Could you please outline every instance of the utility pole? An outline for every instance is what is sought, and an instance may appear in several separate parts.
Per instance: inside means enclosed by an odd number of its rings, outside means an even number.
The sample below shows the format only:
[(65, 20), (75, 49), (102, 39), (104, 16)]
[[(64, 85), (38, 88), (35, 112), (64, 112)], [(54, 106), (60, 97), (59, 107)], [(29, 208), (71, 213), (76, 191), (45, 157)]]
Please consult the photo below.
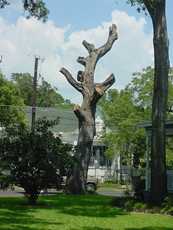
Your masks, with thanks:
[(31, 130), (34, 134), (35, 129), (36, 113), (36, 108), (37, 92), (37, 85), (38, 69), (38, 63), (40, 58), (37, 56), (35, 56), (34, 74), (33, 83), (33, 91), (32, 106), (32, 121), (31, 126)]

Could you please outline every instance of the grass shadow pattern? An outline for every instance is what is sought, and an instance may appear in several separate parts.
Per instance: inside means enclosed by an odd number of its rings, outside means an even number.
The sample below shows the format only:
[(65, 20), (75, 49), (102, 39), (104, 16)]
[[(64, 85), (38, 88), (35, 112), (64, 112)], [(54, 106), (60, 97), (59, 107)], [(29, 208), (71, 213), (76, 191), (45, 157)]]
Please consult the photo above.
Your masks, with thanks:
[(57, 197), (52, 197), (46, 198), (50, 205), (52, 207), (59, 212), (69, 215), (78, 216), (92, 217), (97, 218), (97, 217), (102, 218), (108, 218), (115, 217), (118, 215), (125, 215), (126, 213), (120, 208), (118, 208), (110, 207), (110, 198), (108, 197), (102, 197), (97, 195), (85, 196), (76, 196), (68, 195), (66, 196), (62, 196), (57, 199)]
[(0, 230), (173, 230), (173, 220), (171, 223), (172, 228), (169, 228), (170, 224), (165, 224), (169, 227), (152, 227), (158, 224), (156, 224), (150, 227), (146, 227), (152, 224), (148, 223), (141, 226), (146, 226), (140, 228), (141, 225), (137, 225), (134, 221), (134, 218), (130, 225), (126, 225), (132, 218), (129, 213), (123, 211), (122, 209), (113, 207), (111, 205), (111, 197), (108, 197), (96, 195), (81, 196), (61, 195), (54, 196), (45, 196), (41, 198), (37, 206), (29, 206), (23, 198), (0, 198)]

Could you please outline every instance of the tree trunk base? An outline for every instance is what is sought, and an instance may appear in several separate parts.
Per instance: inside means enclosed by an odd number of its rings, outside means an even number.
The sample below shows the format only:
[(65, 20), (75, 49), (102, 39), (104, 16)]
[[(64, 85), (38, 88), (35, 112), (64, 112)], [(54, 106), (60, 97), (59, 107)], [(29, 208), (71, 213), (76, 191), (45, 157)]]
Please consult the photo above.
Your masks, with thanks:
[(67, 188), (66, 192), (69, 194), (79, 195), (86, 194), (86, 191), (85, 186), (83, 182), (80, 178), (76, 179), (75, 177), (71, 176), (67, 181)]

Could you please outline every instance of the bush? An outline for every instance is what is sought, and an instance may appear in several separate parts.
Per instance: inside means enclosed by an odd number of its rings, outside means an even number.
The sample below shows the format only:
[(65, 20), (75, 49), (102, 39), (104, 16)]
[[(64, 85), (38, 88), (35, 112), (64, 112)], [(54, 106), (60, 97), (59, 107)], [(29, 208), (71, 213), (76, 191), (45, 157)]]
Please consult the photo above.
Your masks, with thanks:
[(129, 197), (113, 198), (112, 203), (113, 206), (119, 207), (125, 210), (126, 211), (132, 211), (154, 213), (161, 213), (171, 215), (173, 215), (173, 196), (168, 196), (164, 201), (161, 207), (157, 206), (153, 206), (152, 204), (144, 203), (145, 202), (140, 202), (137, 200), (131, 197)]
[(35, 204), (41, 191), (49, 186), (49, 184), (53, 184), (58, 187), (60, 180), (60, 175), (65, 175), (72, 164), (72, 157), (70, 156), (71, 146), (67, 144), (63, 144), (59, 137), (55, 137), (53, 133), (50, 130), (51, 127), (55, 125), (59, 121), (49, 121), (44, 119), (36, 121), (35, 131), (31, 132), (29, 128), (19, 127), (13, 127), (9, 129), (7, 134), (1, 142), (3, 146), (1, 146), (3, 150), (0, 155), (0, 159), (4, 162), (4, 168), (9, 171), (14, 182), (25, 190), (25, 194), (30, 204)]
[(170, 197), (166, 197), (162, 205), (162, 207), (161, 212), (166, 214), (173, 215), (173, 196), (168, 196)]
[(140, 202), (136, 202), (135, 204), (134, 202), (134, 206), (133, 209), (137, 211), (145, 212), (146, 211), (148, 207), (147, 208), (147, 204)]
[(136, 198), (140, 200), (143, 199), (143, 193), (145, 189), (145, 181), (143, 178), (142, 180), (140, 176), (135, 176), (133, 177), (132, 178), (132, 182), (133, 188), (135, 195)]
[(124, 207), (126, 211), (133, 211), (134, 207), (134, 200), (130, 199), (128, 200), (124, 203)]

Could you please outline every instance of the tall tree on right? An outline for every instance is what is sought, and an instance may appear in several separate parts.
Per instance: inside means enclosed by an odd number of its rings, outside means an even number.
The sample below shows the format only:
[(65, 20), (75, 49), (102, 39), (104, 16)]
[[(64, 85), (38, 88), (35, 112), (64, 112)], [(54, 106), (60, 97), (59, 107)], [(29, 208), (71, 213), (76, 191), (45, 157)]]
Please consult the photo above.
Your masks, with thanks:
[(154, 76), (153, 103), (152, 101), (152, 135), (151, 158), (151, 201), (156, 204), (160, 204), (166, 195), (167, 191), (166, 166), (166, 162), (165, 139), (166, 138), (165, 131), (165, 126), (167, 106), (168, 90), (168, 75), (170, 66), (169, 59), (169, 45), (167, 28), (166, 11), (166, 0), (127, 0), (133, 5), (139, 4), (140, 7), (139, 10), (141, 9), (145, 10), (146, 9), (151, 17), (153, 26), (153, 34), (154, 56), (154, 67), (155, 71)]

